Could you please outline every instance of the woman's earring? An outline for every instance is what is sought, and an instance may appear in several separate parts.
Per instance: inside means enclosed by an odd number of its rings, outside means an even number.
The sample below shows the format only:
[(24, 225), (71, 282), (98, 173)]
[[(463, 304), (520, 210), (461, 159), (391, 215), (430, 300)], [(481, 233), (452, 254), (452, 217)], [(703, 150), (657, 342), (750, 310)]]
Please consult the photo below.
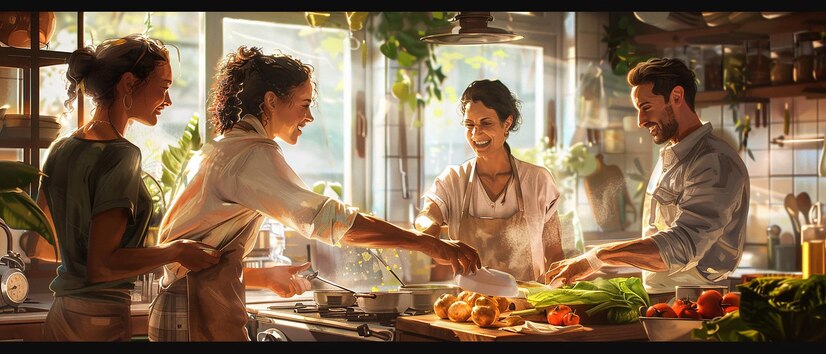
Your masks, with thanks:
[[(132, 99), (131, 94), (129, 94), (124, 96), (123, 97), (123, 103), (125, 110), (129, 111), (132, 107), (133, 103)], [(127, 96), (129, 98), (129, 102), (127, 105)]]

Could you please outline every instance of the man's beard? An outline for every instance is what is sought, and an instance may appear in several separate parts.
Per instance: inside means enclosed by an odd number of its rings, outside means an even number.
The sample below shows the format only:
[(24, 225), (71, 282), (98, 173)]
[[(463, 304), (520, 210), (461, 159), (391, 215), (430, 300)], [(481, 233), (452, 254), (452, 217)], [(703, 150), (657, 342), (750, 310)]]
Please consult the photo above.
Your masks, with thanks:
[(676, 136), (678, 129), (678, 124), (673, 110), (670, 105), (665, 106), (666, 118), (657, 125), (658, 134), (653, 137), (654, 143), (660, 145), (670, 140)]

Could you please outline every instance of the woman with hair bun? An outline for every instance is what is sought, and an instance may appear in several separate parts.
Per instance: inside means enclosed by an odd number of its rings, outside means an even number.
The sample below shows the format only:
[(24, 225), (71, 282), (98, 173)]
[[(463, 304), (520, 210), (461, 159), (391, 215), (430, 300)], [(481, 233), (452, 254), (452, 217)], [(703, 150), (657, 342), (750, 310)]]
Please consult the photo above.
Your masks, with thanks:
[(45, 341), (127, 341), (131, 339), (131, 294), (137, 276), (154, 270), (165, 264), (173, 262), (193, 271), (198, 271), (218, 263), (220, 256), (217, 252), (205, 252), (211, 248), (200, 242), (181, 240), (155, 247), (143, 247), (153, 207), (150, 196), (142, 181), (141, 150), (123, 136), (134, 121), (154, 127), (163, 109), (172, 104), (168, 92), (173, 79), (168, 50), (161, 41), (140, 35), (130, 35), (122, 38), (105, 40), (101, 44), (75, 50), (69, 57), (66, 77), (68, 97), (64, 104), (69, 112), (80, 91), (91, 98), (96, 106), (92, 119), (69, 136), (56, 140), (51, 146), (44, 164), (42, 182), (37, 201), (54, 227), (61, 265), (57, 269), (57, 277), (49, 284), (55, 298), (47, 316), (44, 328)]
[(153, 341), (250, 341), (246, 328), (245, 288), (268, 288), (283, 298), (309, 291), (309, 281), (296, 273), (308, 268), (309, 264), (244, 269), (242, 259), (253, 249), (258, 231), (266, 216), (271, 217), (296, 230), (305, 237), (332, 245), (341, 244), (377, 248), (400, 248), (422, 252), (443, 264), (450, 264), (456, 273), (467, 274), (476, 270), (480, 265), (477, 251), (463, 243), (436, 239), (414, 230), (404, 229), (369, 215), (334, 199), (312, 192), (286, 161), (276, 137), (289, 144), (296, 144), (306, 125), (314, 121), (310, 108), (317, 99), (311, 66), (287, 55), (264, 55), (260, 48), (241, 46), (221, 62), (211, 95), (210, 120), (221, 137), (202, 148), (202, 159), (190, 182), (174, 201), (161, 224), (159, 237), (162, 243), (185, 239), (201, 241), (223, 251), (220, 265), (198, 272), (191, 272), (176, 264), (165, 265), (159, 297), (150, 309), (149, 339)]

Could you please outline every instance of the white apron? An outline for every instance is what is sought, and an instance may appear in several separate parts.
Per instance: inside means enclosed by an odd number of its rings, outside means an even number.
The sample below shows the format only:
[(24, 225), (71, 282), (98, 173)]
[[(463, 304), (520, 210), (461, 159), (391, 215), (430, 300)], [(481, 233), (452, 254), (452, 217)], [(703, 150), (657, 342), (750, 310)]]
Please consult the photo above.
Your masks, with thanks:
[(482, 265), (509, 273), (519, 280), (538, 280), (544, 269), (544, 251), (541, 233), (534, 235), (528, 232), (525, 210), (520, 180), (513, 157), (509, 156), (510, 160), (517, 199), (518, 211), (508, 218), (476, 217), (470, 215), (469, 209), (471, 194), (474, 189), (478, 179), (476, 175), (476, 164), (474, 160), (467, 187), (463, 196), (463, 205), (458, 232), (458, 240), (470, 245), (479, 251)]

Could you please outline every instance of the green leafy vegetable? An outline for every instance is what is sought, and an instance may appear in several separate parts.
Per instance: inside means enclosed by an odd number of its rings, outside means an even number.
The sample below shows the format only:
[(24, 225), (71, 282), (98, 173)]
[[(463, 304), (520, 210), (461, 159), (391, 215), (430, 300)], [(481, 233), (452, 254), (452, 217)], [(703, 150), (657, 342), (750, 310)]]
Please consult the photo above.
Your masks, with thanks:
[(826, 341), (826, 275), (812, 275), (808, 279), (777, 277), (757, 278), (748, 283), (737, 286), (741, 293), (740, 310), (718, 319), (706, 322), (702, 328), (692, 332), (698, 338), (713, 338), (723, 341)]
[(608, 322), (619, 324), (637, 321), (640, 307), (650, 305), (650, 300), (642, 285), (641, 279), (634, 277), (628, 278), (618, 278), (606, 279), (598, 278), (592, 281), (580, 281), (573, 284), (556, 289), (543, 289), (528, 293), (527, 299), (534, 307), (533, 311), (537, 312), (559, 304), (574, 305), (592, 305), (586, 312), (590, 316), (607, 311)]

